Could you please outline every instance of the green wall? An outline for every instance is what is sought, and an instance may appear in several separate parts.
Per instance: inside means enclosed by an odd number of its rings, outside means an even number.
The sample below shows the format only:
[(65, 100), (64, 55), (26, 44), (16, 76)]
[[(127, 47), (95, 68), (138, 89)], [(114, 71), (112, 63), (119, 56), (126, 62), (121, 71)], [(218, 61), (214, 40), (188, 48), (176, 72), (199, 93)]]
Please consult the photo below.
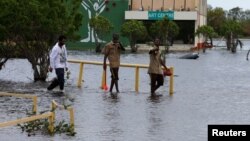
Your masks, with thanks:
[[(88, 35), (89, 28), (88, 30), (89, 15), (89, 11), (91, 11), (91, 16), (95, 16), (95, 13), (99, 12), (103, 8), (98, 9), (94, 9), (94, 6), (98, 7), (98, 5), (102, 5), (103, 3), (104, 8), (100, 15), (105, 17), (110, 20), (114, 27), (114, 29), (110, 34), (105, 37), (101, 38), (100, 39), (106, 42), (106, 43), (110, 41), (112, 37), (112, 33), (115, 32), (120, 33), (121, 25), (125, 22), (124, 17), (125, 19), (125, 13), (128, 9), (128, 0), (108, 0), (108, 3), (103, 0), (83, 0), (82, 4), (85, 3), (85, 7), (89, 6), (87, 8), (91, 10), (86, 10), (81, 4), (81, 13), (82, 11), (84, 17), (83, 20), (82, 27), (81, 27), (79, 32), (82, 38), (78, 41), (69, 43), (68, 46), (69, 49), (95, 49), (95, 46), (94, 39), (89, 38), (87, 37), (92, 37)], [(125, 45), (129, 44), (128, 43), (127, 39), (120, 36), (121, 42)], [(87, 38), (90, 40), (84, 40), (83, 42), (83, 39), (87, 39)]]

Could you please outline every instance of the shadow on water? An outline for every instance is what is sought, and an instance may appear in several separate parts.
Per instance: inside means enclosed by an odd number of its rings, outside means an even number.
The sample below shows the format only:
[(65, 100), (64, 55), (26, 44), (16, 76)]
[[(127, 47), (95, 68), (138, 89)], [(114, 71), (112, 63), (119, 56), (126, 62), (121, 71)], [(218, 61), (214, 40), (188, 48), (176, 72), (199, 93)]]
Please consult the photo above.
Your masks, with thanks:
[[(174, 78), (174, 94), (170, 96), (168, 87), (169, 83), (169, 79), (165, 77), (165, 84), (156, 92), (163, 95), (159, 97), (151, 97), (149, 93), (150, 89), (149, 84), (149, 78), (146, 69), (140, 69), (140, 84), (139, 93), (134, 92), (134, 69), (128, 68), (121, 68), (119, 84), (120, 88), (120, 93), (111, 95), (111, 94), (100, 89), (102, 70), (101, 66), (84, 65), (83, 83), (81, 89), (76, 86), (78, 78), (79, 68), (79, 64), (69, 64), (71, 75), (69, 80), (65, 88), (66, 91), (64, 95), (58, 95), (46, 91), (47, 83), (38, 82), (34, 84), (31, 79), (32, 71), (27, 60), (10, 60), (6, 65), (4, 69), (0, 71), (0, 91), (13, 92), (36, 95), (38, 98), (38, 111), (44, 111), (49, 110), (51, 102), (53, 99), (62, 104), (70, 105), (74, 108), (75, 118), (75, 129), (77, 133), (75, 137), (70, 137), (63, 135), (48, 136), (40, 134), (29, 137), (15, 126), (0, 129), (1, 140), (7, 141), (20, 140), (41, 141), (45, 140), (54, 141), (78, 140), (95, 141), (110, 141), (108, 140), (122, 141), (126, 140), (131, 141), (158, 141), (162, 140), (173, 141), (200, 141), (207, 140), (207, 124), (245, 124), (249, 123), (250, 119), (249, 115), (250, 111), (249, 78), (250, 62), (246, 61), (246, 54), (250, 44), (244, 43), (246, 47), (234, 54), (220, 48), (209, 50), (204, 54), (200, 52), (200, 56), (197, 60), (179, 59), (184, 53), (172, 53), (167, 55), (167, 66), (174, 66), (175, 74), (179, 76)], [(9, 97), (0, 97), (0, 117), (1, 121), (18, 118), (26, 116), (26, 110), (31, 110), (31, 100)], [(148, 54), (141, 53), (137, 54), (122, 54), (121, 61), (125, 63), (129, 63), (148, 64), (149, 60)], [(99, 61), (103, 61), (103, 56), (88, 52), (69, 52), (69, 57), (73, 59), (77, 59)], [(68, 121), (68, 113), (63, 113), (63, 111), (58, 111), (56, 117), (60, 120), (64, 120)], [(49, 80), (54, 77), (54, 74), (49, 74)], [(107, 77), (109, 83), (111, 77)], [(16, 136), (8, 136), (13, 133)]]

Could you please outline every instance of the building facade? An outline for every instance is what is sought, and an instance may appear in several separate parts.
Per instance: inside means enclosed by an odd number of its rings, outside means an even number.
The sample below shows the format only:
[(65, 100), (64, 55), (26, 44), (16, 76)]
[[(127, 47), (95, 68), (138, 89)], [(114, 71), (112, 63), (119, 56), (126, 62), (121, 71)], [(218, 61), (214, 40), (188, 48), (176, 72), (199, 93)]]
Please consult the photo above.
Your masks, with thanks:
[[(181, 41), (180, 43), (187, 43), (196, 44), (203, 41), (194, 36), (194, 32), (199, 26), (206, 25), (207, 13), (207, 0), (83, 0), (81, 4), (81, 11), (84, 16), (83, 22), (79, 32), (81, 37), (80, 41), (70, 43), (69, 48), (95, 48), (95, 42), (93, 30), (89, 27), (89, 21), (92, 17), (100, 15), (105, 17), (110, 20), (114, 27), (113, 31), (105, 36), (98, 37), (98, 41), (104, 44), (111, 40), (111, 36), (113, 32), (120, 33), (121, 25), (127, 20), (138, 20), (146, 22), (154, 22), (161, 19), (166, 16), (178, 24), (180, 28), (180, 32), (178, 37), (175, 39)], [(126, 45), (128, 44), (128, 39), (121, 37), (122, 42)]]
[(179, 43), (189, 43), (194, 44), (195, 47), (198, 43), (203, 42), (202, 38), (195, 37), (194, 33), (199, 26), (206, 25), (207, 23), (207, 0), (129, 0), (129, 11), (125, 11), (125, 19), (128, 20), (134, 19), (135, 20), (141, 20), (146, 21), (151, 20), (160, 20), (167, 15), (168, 19), (175, 21), (178, 25), (179, 25), (180, 29), (179, 37), (177, 39), (182, 41)]

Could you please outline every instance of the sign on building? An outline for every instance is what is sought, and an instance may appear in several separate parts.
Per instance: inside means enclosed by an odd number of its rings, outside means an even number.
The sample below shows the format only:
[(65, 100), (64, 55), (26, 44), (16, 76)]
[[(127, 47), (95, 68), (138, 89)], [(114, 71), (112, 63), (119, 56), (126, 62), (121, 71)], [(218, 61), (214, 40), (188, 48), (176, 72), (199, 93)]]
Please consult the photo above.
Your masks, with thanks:
[(151, 20), (160, 20), (164, 18), (165, 17), (166, 17), (170, 20), (173, 20), (174, 18), (174, 11), (148, 11), (148, 19)]

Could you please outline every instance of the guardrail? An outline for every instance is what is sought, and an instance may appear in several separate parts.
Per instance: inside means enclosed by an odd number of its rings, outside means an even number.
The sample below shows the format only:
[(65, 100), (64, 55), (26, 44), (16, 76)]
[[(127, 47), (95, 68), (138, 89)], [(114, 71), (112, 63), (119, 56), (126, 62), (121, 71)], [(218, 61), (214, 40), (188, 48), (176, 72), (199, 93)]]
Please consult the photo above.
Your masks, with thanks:
[[(35, 115), (28, 117), (18, 119), (10, 121), (8, 121), (0, 123), (0, 128), (3, 127), (11, 126), (16, 125), (22, 123), (28, 122), (40, 119), (48, 118), (49, 120), (49, 127), (48, 127), (50, 132), (52, 133), (54, 130), (54, 121), (55, 113), (53, 112), (46, 112), (48, 113), (44, 113), (39, 115)], [(33, 99), (33, 113), (36, 114), (37, 112), (37, 96), (30, 95), (24, 94), (8, 93), (4, 92), (0, 92), (0, 96), (10, 96), (15, 97), (28, 98)]]
[[(72, 130), (73, 132), (74, 130), (74, 111), (72, 107), (66, 107), (57, 103), (54, 99), (52, 102), (52, 111), (55, 111), (56, 108), (64, 109), (69, 111), (70, 119), (70, 127)], [(54, 117), (55, 119), (55, 116)]]
[(33, 101), (33, 109), (32, 107), (33, 113), (35, 113), (36, 115), (37, 111), (37, 96), (24, 94), (9, 93), (5, 92), (0, 92), (0, 96), (7, 96), (18, 97), (32, 99)]
[[(66, 107), (66, 108), (62, 105), (58, 104), (54, 99), (51, 104), (51, 112), (44, 113), (39, 115), (35, 115), (28, 117), (18, 119), (10, 121), (8, 121), (0, 123), (0, 128), (3, 127), (11, 126), (16, 125), (22, 123), (28, 122), (40, 119), (48, 118), (49, 120), (49, 129), (50, 133), (53, 133), (54, 129), (55, 115), (55, 111), (57, 107), (65, 109), (69, 111), (70, 117), (70, 126), (73, 132), (74, 130), (74, 111), (72, 107)], [(37, 111), (37, 97), (35, 96), (24, 94), (18, 94), (10, 93), (0, 92), (0, 96), (10, 96), (26, 98), (32, 98), (33, 100), (33, 112), (36, 113)]]
[[(99, 65), (103, 65), (103, 62), (92, 61), (80, 60), (75, 60), (71, 59), (67, 61), (71, 63), (76, 63), (80, 64), (80, 68), (79, 73), (77, 85), (79, 87), (81, 87), (82, 80), (83, 78), (83, 74), (84, 64)], [(135, 68), (135, 91), (138, 92), (139, 90), (139, 69), (142, 68), (146, 68), (150, 67), (148, 65), (140, 64), (134, 64), (122, 63), (121, 62), (120, 67), (128, 67)], [(170, 68), (172, 75), (168, 77), (170, 77), (169, 88), (169, 93), (170, 95), (173, 94), (173, 89), (174, 81), (173, 77), (174, 75), (174, 69), (175, 68), (171, 67)], [(105, 77), (102, 77), (102, 83), (100, 84), (103, 84), (103, 78)], [(106, 64), (109, 65), (109, 63)], [(105, 75), (105, 73), (102, 74)]]

